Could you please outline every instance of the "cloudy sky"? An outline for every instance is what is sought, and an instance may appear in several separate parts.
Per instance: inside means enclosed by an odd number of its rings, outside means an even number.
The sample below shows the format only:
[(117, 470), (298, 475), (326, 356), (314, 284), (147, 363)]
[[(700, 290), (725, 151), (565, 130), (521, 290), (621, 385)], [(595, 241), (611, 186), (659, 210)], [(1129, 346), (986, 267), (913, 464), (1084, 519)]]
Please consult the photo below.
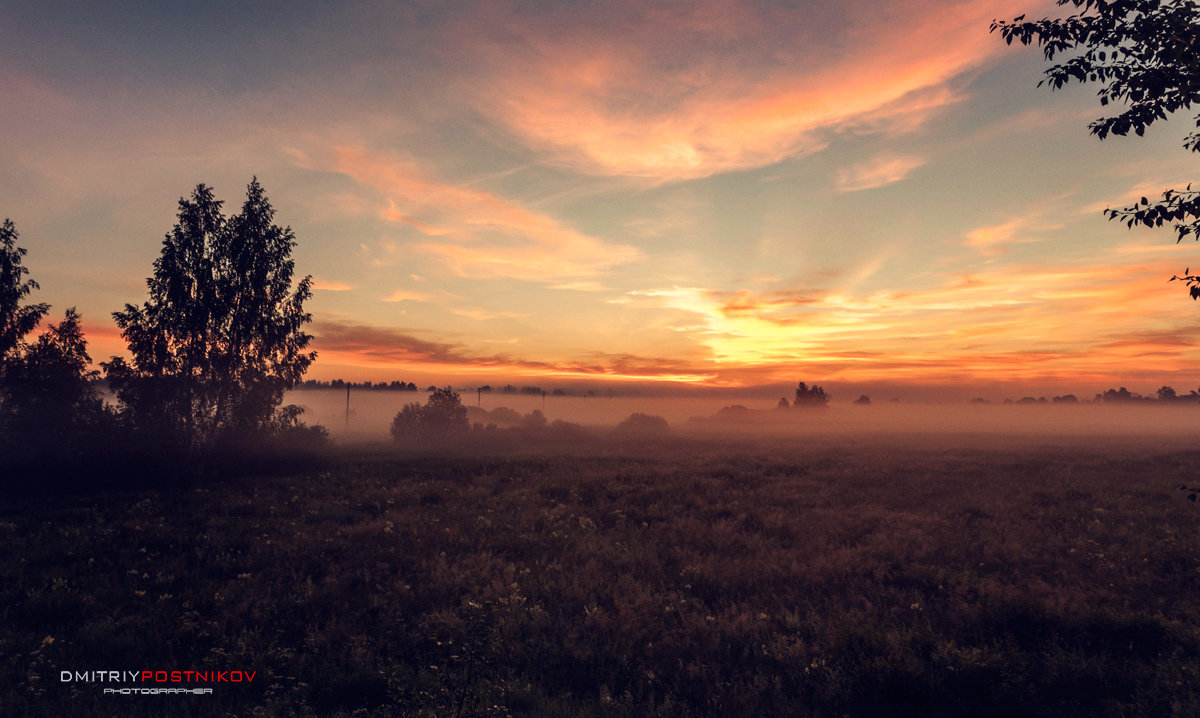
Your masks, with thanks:
[(54, 314), (78, 305), (97, 360), (123, 350), (110, 313), (145, 297), (145, 281), (182, 196), (205, 182), (234, 210), (255, 175), (298, 240), (297, 271), (314, 275), (315, 378), (402, 379), (434, 383), (658, 381), (728, 386), (791, 383), (944, 385), (1011, 395), (1100, 390), (1119, 383), (1147, 393), (1166, 383), (1184, 391), (1200, 384), (1197, 309), (1171, 275), (1200, 262), (1200, 252), (1164, 231), (1128, 230), (1100, 212), (1199, 178), (1195, 157), (1180, 149), (1189, 118), (1154, 126), (1145, 138), (1095, 140), (1085, 127), (1101, 113), (1092, 86), (1052, 92), (1035, 87), (1045, 64), (1037, 50), (1009, 47), (987, 30), (992, 19), (1053, 11), (1036, 0), (665, 1), (259, 2), (0, 3), (0, 214), (16, 222), (29, 266)]

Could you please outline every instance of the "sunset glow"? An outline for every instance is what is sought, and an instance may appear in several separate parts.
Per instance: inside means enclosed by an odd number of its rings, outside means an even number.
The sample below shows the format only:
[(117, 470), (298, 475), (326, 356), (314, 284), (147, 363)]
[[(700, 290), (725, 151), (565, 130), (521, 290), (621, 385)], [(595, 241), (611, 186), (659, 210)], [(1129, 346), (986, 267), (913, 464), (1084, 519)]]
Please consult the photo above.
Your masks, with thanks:
[(988, 23), (1053, 5), (1007, 0), (812, 3), (702, 2), (509, 3), (479, 2), (185, 8), (155, 2), (77, 9), (0, 6), (1, 216), (13, 219), (52, 320), (78, 306), (94, 361), (125, 351), (110, 313), (140, 300), (179, 198), (203, 181), (233, 208), (256, 175), (285, 223), (296, 232), (296, 272), (315, 276), (311, 329), (319, 356), (308, 377), (476, 386), (485, 383), (746, 387), (794, 385), (798, 379), (867, 392), (872, 386), (953, 387), (958, 397), (1087, 394), (1122, 384), (1145, 394), (1167, 384), (1184, 393), (1200, 384), (1196, 308), (1171, 276), (1200, 263), (1196, 249), (1164, 232), (1128, 230), (1100, 212), (1196, 179), (1194, 157), (1178, 149), (1187, 122), (1157, 125), (1143, 138), (1095, 140), (1085, 126), (1102, 112), (1090, 88), (1040, 91), (1041, 53), (1006, 47)]

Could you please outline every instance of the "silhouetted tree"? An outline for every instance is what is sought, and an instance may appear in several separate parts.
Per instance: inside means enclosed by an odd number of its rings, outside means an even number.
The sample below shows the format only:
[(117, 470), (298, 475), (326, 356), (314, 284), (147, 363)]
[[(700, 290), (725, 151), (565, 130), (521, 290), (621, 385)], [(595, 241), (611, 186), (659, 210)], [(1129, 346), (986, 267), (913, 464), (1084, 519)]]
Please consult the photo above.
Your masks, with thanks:
[(1078, 398), (1073, 394), (1068, 394), (1066, 395), (1054, 396), (1051, 400), (1052, 403), (1078, 403)]
[(294, 265), (291, 253), (296, 244), (292, 230), (273, 224), (275, 212), (256, 178), (249, 185), (241, 213), (227, 219), (209, 187), (199, 184), (189, 199), (180, 199), (177, 225), (164, 237), (162, 251), (147, 282), (150, 297), (140, 307), (129, 305), (113, 315), (132, 354), (132, 364), (117, 356), (102, 366), (126, 413), (136, 426), (160, 428), (179, 435), (193, 447), (210, 447), (220, 440), (253, 436), (293, 422), (298, 412), (276, 415), (284, 392), (296, 385), (317, 354), (305, 351), (312, 337), (302, 330), (312, 317), (302, 307), (311, 294), (311, 275), (302, 279), (292, 288)]
[(1172, 402), (1176, 400), (1177, 396), (1175, 390), (1169, 386), (1163, 386), (1156, 391), (1156, 400), (1164, 402)]
[(870, 397), (864, 394), (857, 398), (853, 403), (857, 405), (870, 405), (871, 403)]
[(776, 406), (777, 409), (786, 409), (790, 408), (790, 404), (786, 397), (781, 397), (778, 402)]
[(391, 434), (397, 442), (436, 442), (454, 438), (466, 433), (470, 426), (467, 409), (462, 405), (460, 396), (449, 387), (435, 389), (428, 398), (426, 404), (412, 403), (407, 405), (394, 417), (391, 427)]
[(16, 245), (19, 235), (13, 222), (6, 218), (0, 228), (0, 373), (3, 373), (6, 362), (14, 356), (21, 346), (25, 336), (35, 328), (41, 319), (49, 310), (49, 304), (41, 303), (22, 305), (23, 300), (39, 285), (32, 279), (26, 279), (30, 269), (22, 265), (22, 259), (26, 254), (26, 250)]
[(827, 407), (831, 397), (824, 391), (822, 387), (815, 385), (810, 388), (803, 382), (799, 382), (793, 403), (794, 408), (812, 408)]
[(1143, 396), (1129, 392), (1124, 386), (1116, 390), (1110, 389), (1097, 396), (1096, 399), (1107, 403), (1126, 403), (1143, 400)]
[[(1110, 117), (1103, 117), (1090, 124), (1090, 131), (1102, 140), (1111, 135), (1144, 134), (1146, 127), (1174, 112), (1200, 103), (1200, 6), (1193, 0), (1057, 0), (1060, 6), (1072, 5), (1078, 11), (1068, 17), (1026, 21), (1024, 14), (1010, 22), (993, 21), (991, 31), (999, 30), (1006, 43), (1038, 44), (1048, 62), (1072, 52), (1071, 58), (1051, 66), (1040, 83), (1057, 90), (1071, 81), (1101, 83), (1098, 95), (1102, 107), (1112, 102), (1124, 103), (1125, 109)], [(1200, 237), (1200, 193), (1188, 185), (1185, 190), (1166, 189), (1160, 202), (1143, 197), (1131, 208), (1104, 210), (1109, 219), (1121, 219), (1131, 226), (1159, 227), (1173, 222), (1178, 241), (1189, 235)], [(1187, 281), (1192, 299), (1200, 298), (1200, 277), (1185, 272), (1171, 279)], [(1200, 131), (1189, 134), (1182, 145), (1189, 151), (1200, 152)]]
[(73, 307), (66, 311), (63, 321), (50, 327), (32, 344), (11, 358), (3, 378), (5, 401), (0, 409), (0, 414), (8, 428), (24, 440), (39, 443), (70, 444), (78, 432), (99, 422), (103, 416), (103, 403), (91, 383), (99, 373), (89, 369), (90, 361), (80, 323), (80, 316)]

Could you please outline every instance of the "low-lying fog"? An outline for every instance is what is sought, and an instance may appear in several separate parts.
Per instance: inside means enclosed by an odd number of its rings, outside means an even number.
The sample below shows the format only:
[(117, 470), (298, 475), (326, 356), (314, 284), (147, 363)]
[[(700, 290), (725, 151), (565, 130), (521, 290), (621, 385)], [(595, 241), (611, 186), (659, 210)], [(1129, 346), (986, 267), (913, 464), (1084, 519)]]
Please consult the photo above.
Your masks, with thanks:
[[(1200, 437), (1200, 404), (1159, 405), (1152, 402), (1120, 404), (925, 404), (882, 402), (865, 406), (835, 402), (825, 409), (781, 409), (763, 398), (695, 397), (688, 398), (543, 396), (463, 393), (463, 405), (491, 411), (503, 406), (523, 415), (539, 409), (550, 422), (561, 420), (589, 427), (613, 427), (635, 412), (664, 417), (675, 433), (843, 435), (872, 436), (906, 434), (1003, 435), (1033, 438), (1078, 437), (1158, 437), (1176, 439)], [(351, 391), (348, 417), (346, 392), (335, 390), (295, 390), (284, 401), (305, 407), (304, 422), (324, 425), (336, 439), (387, 440), (393, 416), (407, 403), (426, 403), (427, 392)]]

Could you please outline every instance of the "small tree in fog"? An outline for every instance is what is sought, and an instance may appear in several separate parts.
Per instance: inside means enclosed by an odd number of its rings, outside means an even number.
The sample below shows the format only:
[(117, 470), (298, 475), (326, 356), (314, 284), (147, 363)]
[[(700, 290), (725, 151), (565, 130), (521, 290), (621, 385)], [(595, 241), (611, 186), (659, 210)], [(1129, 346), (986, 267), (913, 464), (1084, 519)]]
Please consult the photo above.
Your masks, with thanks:
[(543, 428), (548, 424), (548, 420), (540, 410), (536, 409), (523, 417), (521, 423), (522, 427), (530, 429), (539, 429)]
[(637, 413), (633, 413), (617, 425), (614, 431), (616, 435), (629, 438), (652, 438), (665, 436), (670, 433), (670, 428), (666, 419), (660, 416)]
[(448, 387), (441, 389), (434, 389), (424, 406), (418, 403), (409, 403), (394, 417), (391, 428), (392, 437), (398, 442), (437, 441), (453, 438), (465, 434), (470, 427), (467, 415), (467, 410), (462, 404), (459, 394)]
[(794, 408), (818, 408), (827, 407), (831, 397), (824, 391), (822, 387), (815, 385), (809, 388), (805, 382), (799, 382), (798, 386), (795, 392), (795, 398), (793, 404)]

